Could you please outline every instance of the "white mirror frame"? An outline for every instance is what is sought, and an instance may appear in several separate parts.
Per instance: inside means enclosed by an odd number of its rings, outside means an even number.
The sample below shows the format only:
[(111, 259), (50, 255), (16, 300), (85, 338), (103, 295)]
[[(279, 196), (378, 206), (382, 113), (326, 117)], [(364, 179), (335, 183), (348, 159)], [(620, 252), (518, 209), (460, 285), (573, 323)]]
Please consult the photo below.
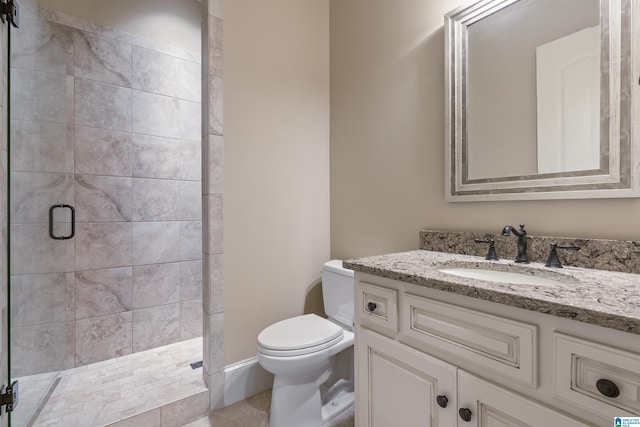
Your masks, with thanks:
[[(633, 0), (601, 0), (600, 12), (601, 38), (601, 80), (600, 136), (602, 156), (606, 163), (596, 170), (471, 180), (467, 178), (466, 152), (467, 128), (465, 119), (467, 112), (467, 90), (466, 83), (468, 26), (520, 0), (482, 0), (472, 5), (459, 8), (445, 15), (445, 69), (446, 83), (445, 106), (446, 128), (445, 199), (450, 202), (473, 201), (602, 198), (617, 198), (640, 197), (640, 42), (640, 2)], [(506, 161), (496, 154), (496, 162)]]

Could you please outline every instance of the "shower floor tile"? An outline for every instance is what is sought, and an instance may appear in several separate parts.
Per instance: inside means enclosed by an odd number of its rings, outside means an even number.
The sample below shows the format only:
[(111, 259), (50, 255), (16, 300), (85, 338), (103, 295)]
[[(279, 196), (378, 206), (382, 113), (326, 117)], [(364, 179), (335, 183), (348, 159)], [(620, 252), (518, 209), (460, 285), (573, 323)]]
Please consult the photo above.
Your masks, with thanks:
[(208, 391), (202, 377), (202, 368), (194, 369), (189, 364), (202, 360), (202, 337), (189, 340), (65, 371), (61, 373), (61, 379), (32, 426), (98, 427), (105, 426), (168, 404), (183, 399)]

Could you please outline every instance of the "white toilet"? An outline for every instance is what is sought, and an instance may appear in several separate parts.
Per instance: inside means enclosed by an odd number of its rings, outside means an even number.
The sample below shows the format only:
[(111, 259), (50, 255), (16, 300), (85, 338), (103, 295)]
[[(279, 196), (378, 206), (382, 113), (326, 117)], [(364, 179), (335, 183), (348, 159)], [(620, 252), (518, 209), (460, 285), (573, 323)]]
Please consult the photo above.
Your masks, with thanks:
[(351, 407), (354, 401), (353, 374), (353, 342), (354, 290), (353, 271), (343, 268), (341, 260), (333, 260), (324, 264), (322, 271), (322, 286), (325, 310), (329, 318), (325, 319), (314, 314), (303, 315), (283, 320), (264, 329), (258, 336), (257, 358), (263, 368), (274, 374), (270, 418), (270, 427), (317, 427), (327, 423)]

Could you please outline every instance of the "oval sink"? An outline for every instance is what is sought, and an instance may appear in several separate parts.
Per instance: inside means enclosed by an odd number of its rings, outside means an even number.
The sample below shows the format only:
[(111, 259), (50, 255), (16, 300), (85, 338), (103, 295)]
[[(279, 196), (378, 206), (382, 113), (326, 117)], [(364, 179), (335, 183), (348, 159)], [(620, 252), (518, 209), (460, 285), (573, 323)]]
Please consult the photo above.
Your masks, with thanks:
[(494, 282), (527, 285), (563, 285), (562, 281), (555, 280), (530, 274), (525, 274), (510, 272), (472, 268), (447, 268), (438, 270), (443, 273), (462, 277)]

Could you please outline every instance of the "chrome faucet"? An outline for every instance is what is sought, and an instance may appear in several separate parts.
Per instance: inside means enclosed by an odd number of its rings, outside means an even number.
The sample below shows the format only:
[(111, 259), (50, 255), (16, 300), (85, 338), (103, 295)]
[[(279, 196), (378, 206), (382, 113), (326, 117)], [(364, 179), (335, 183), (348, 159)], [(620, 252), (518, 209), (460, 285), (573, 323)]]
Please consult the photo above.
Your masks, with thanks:
[(518, 231), (513, 226), (509, 225), (505, 226), (502, 231), (501, 236), (507, 236), (511, 233), (518, 237), (517, 246), (517, 256), (515, 260), (516, 263), (529, 263), (527, 253), (527, 233), (525, 229), (524, 230), (525, 225), (521, 223)]

